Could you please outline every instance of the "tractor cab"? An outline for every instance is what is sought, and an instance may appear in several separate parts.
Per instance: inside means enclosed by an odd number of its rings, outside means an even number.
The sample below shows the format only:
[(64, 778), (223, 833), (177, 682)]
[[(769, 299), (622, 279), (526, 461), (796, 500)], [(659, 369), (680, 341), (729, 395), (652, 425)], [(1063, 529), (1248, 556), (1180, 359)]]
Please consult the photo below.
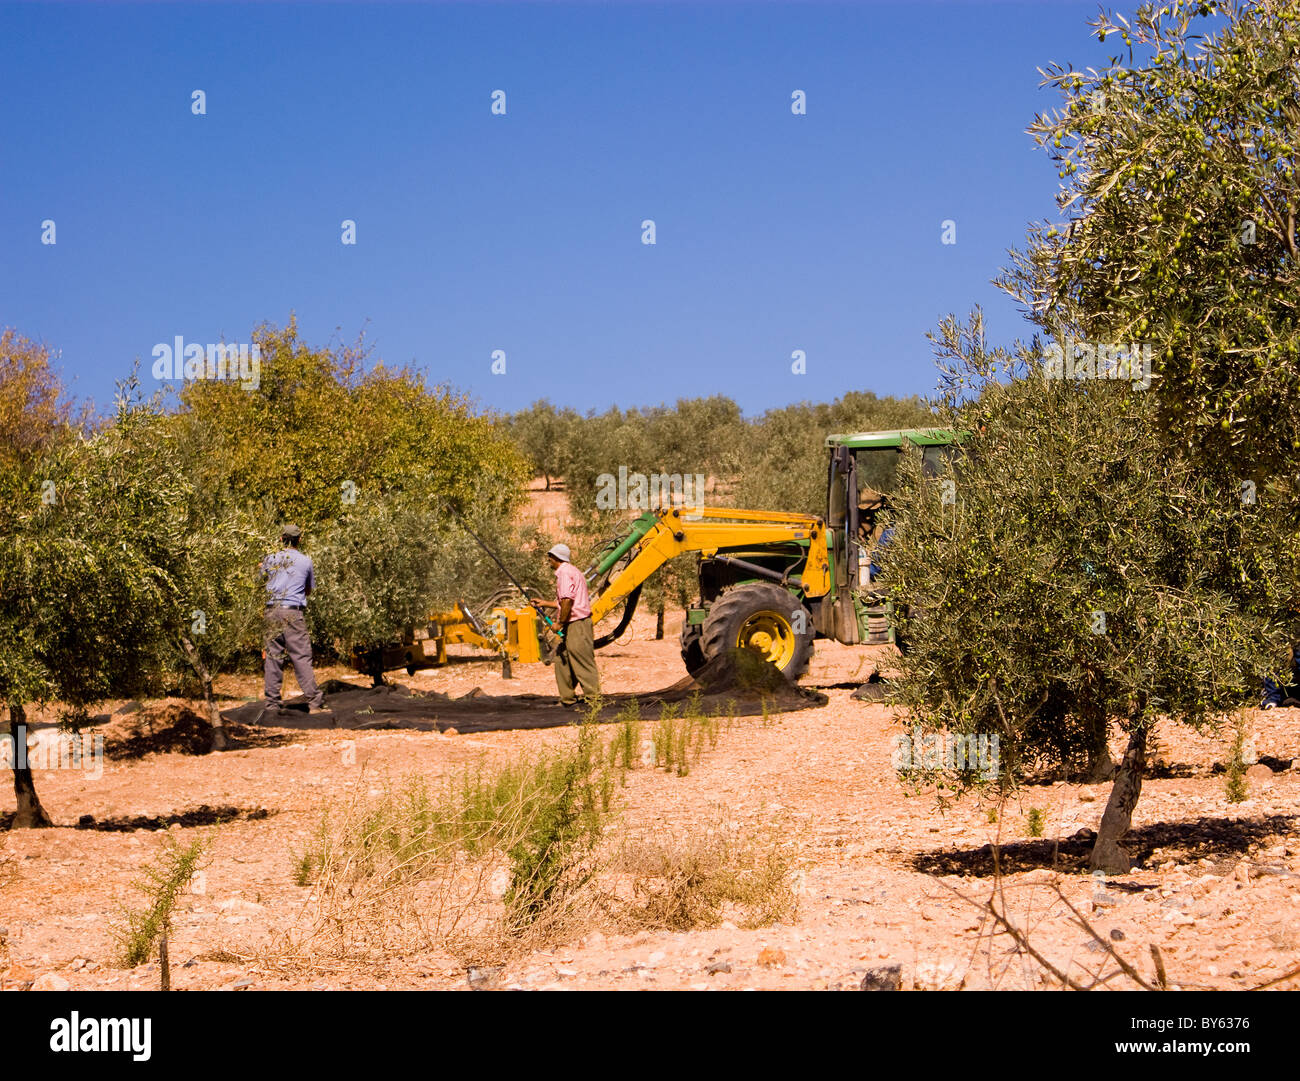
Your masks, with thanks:
[(959, 436), (944, 429), (912, 429), (829, 435), (825, 441), (829, 451), (827, 506), (828, 545), (832, 566), (832, 590), (813, 613), (817, 633), (847, 643), (881, 644), (895, 641), (888, 600), (875, 585), (879, 570), (877, 555), (889, 538), (887, 516), (890, 496), (897, 490), (898, 469), (904, 453), (910, 448), (920, 449), (924, 473), (935, 477), (942, 471), (945, 459), (958, 451)]

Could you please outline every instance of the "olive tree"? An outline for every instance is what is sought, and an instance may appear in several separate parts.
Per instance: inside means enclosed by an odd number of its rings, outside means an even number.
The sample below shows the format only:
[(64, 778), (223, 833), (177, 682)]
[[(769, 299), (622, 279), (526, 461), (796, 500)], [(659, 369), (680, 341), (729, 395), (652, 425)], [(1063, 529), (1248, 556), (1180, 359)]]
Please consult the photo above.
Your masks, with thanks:
[(1175, 0), (1163, 5), (1143, 4), (1131, 19), (1103, 12), (1091, 24), (1100, 43), (1118, 47), (1098, 69), (1056, 63), (1042, 69), (1047, 83), (1061, 94), (1061, 107), (1036, 117), (1028, 131), (1052, 158), (1060, 183), (1057, 198), (1062, 220), (1037, 223), (999, 281), (1046, 334), (1094, 343), (1139, 343), (1150, 347), (1152, 389), (1171, 441), (1240, 482), (1294, 472), (1300, 449), (1300, 327), (1295, 316), (1300, 264), (1296, 225), (1300, 194), (1296, 173), (1300, 142), (1300, 6), (1295, 0), (1221, 3)]
[[(944, 369), (941, 418), (964, 435), (964, 456), (941, 477), (927, 477), (915, 453), (902, 466), (893, 539), (881, 557), (906, 644), (896, 697), (923, 731), (998, 737), (999, 760), (988, 774), (960, 768), (943, 779), (959, 790), (995, 779), (1010, 788), (1031, 769), (1053, 767), (1079, 774), (1096, 765), (1100, 742), (1116, 727), (1127, 740), (1093, 852), (1093, 866), (1109, 871), (1127, 871), (1130, 862), (1118, 843), (1129, 827), (1156, 725), (1175, 722), (1210, 730), (1253, 689), (1282, 635), (1263, 614), (1282, 594), (1282, 517), (1267, 498), (1250, 503), (1165, 445), (1156, 397), (1127, 383), (1052, 379), (1033, 348), (988, 351), (978, 313), (967, 327), (948, 319), (935, 336)], [(1257, 584), (1243, 591), (1243, 575)]]
[[(154, 689), (177, 584), (170, 571), (174, 561), (171, 550), (186, 518), (187, 481), (152, 435), (153, 411), (123, 396), (113, 423), (94, 435), (64, 441), (33, 464), (5, 502), (0, 533), (0, 698), (10, 706), (11, 729), (17, 737), (29, 704), (57, 701), (74, 713), (106, 698)], [(29, 767), (14, 769), (18, 828), (51, 824), (39, 801)]]
[(502, 516), (520, 503), (528, 476), (528, 463), (493, 417), (477, 411), (469, 399), (447, 387), (427, 385), (420, 371), (375, 362), (362, 343), (346, 347), (314, 347), (302, 339), (293, 319), (283, 328), (264, 325), (252, 333), (261, 355), (257, 385), (211, 380), (190, 382), (181, 392), (180, 408), (194, 444), (204, 450), (192, 463), (198, 484), (208, 491), (226, 491), (235, 505), (265, 507), (282, 521), (294, 521), (310, 532), (350, 512), (361, 501), (403, 494), (431, 501), (479, 499)]
[[(443, 386), (428, 387), (419, 371), (373, 363), (363, 344), (319, 349), (303, 341), (293, 320), (283, 328), (264, 326), (253, 332), (262, 358), (256, 387), (232, 382), (195, 382), (184, 387), (177, 423), (192, 459), (199, 500), (192, 519), (198, 537), (217, 536), (187, 551), (184, 632), (177, 641), (205, 682), (242, 641), (255, 640), (263, 596), (251, 570), (275, 540), (277, 525), (292, 519), (305, 529), (304, 550), (316, 560), (317, 587), (309, 615), (317, 644), (344, 652), (386, 644), (434, 610), (483, 589), (485, 578), (467, 567), (465, 538), (455, 538), (451, 507), (472, 507), (490, 534), (505, 537), (528, 478), (528, 464), (498, 418), (478, 412), (468, 399)], [(205, 613), (206, 638), (190, 632), (190, 611)]]
[(949, 364), (944, 390), (946, 420), (970, 430), (969, 457), (943, 526), (920, 481), (913, 485), (890, 561), (910, 647), (902, 693), (925, 725), (1000, 727), (1006, 735), (1003, 780), (1013, 779), (1022, 760), (1097, 756), (1099, 736), (1117, 722), (1129, 737), (1092, 860), (1104, 870), (1127, 865), (1118, 845), (1138, 795), (1148, 734), (1159, 717), (1206, 726), (1253, 694), (1294, 632), (1300, 505), (1294, 486), (1300, 467), (1300, 339), (1296, 321), (1296, 135), (1300, 113), (1300, 6), (1292, 0), (1228, 4), (1174, 0), (1166, 5), (1145, 4), (1130, 18), (1102, 11), (1092, 24), (1099, 42), (1123, 45), (1097, 67), (1052, 63), (1042, 74), (1062, 97), (1061, 107), (1036, 117), (1029, 130), (1057, 167), (1060, 220), (1037, 223), (998, 281), (1040, 330), (1038, 339), (1009, 355), (986, 351), (978, 319), (965, 333), (950, 319), (937, 336)]
[(581, 422), (577, 412), (568, 408), (558, 408), (545, 399), (536, 402), (528, 409), (517, 412), (511, 417), (507, 427), (511, 438), (539, 475), (543, 476), (547, 492), (551, 490), (553, 482), (565, 476), (569, 468), (574, 425)]
[(173, 559), (175, 589), (169, 603), (166, 638), (171, 663), (188, 672), (198, 684), (212, 730), (212, 750), (225, 750), (228, 744), (215, 694), (215, 678), (239, 656), (259, 649), (266, 589), (257, 568), (276, 529), (269, 515), (252, 508), (211, 504), (193, 496), (187, 503), (184, 532), (176, 540)]

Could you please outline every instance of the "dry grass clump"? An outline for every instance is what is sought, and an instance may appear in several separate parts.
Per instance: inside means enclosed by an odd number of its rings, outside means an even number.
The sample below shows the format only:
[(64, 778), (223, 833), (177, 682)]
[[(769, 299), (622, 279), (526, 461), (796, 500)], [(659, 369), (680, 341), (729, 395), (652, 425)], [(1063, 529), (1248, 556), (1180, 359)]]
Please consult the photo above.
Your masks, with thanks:
[(377, 797), (361, 797), (325, 816), (310, 847), (296, 859), (296, 880), (312, 889), (302, 922), (290, 934), (290, 945), (299, 951), (320, 952), (333, 957), (360, 957), (425, 948), (475, 934), (494, 933), (505, 940), (554, 935), (569, 918), (596, 872), (594, 856), (609, 811), (613, 780), (602, 764), (595, 727), (583, 724), (577, 741), (562, 749), (514, 761), (488, 774), (481, 769), (467, 770), (435, 787), (419, 776), (385, 786)]
[(794, 865), (796, 845), (780, 827), (748, 832), (722, 824), (682, 839), (639, 841), (625, 844), (612, 867), (630, 879), (631, 900), (619, 908), (618, 919), (628, 929), (663, 929), (680, 931), (714, 927), (729, 917), (738, 927), (751, 928), (795, 921), (798, 909), (798, 889)]

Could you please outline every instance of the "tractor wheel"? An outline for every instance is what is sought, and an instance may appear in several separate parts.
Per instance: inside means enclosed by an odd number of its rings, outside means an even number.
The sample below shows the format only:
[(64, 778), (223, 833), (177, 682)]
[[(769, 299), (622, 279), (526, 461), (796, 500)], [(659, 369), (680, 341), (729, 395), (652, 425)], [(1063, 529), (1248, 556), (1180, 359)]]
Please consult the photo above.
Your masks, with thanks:
[(706, 660), (702, 646), (703, 628), (701, 624), (692, 624), (684, 621), (679, 640), (682, 659), (689, 674), (694, 675), (705, 666)]
[(701, 644), (704, 657), (710, 659), (737, 648), (753, 651), (774, 665), (791, 681), (798, 679), (806, 669), (813, 650), (814, 632), (809, 614), (797, 599), (785, 589), (773, 583), (749, 583), (726, 590), (712, 605), (704, 624)]

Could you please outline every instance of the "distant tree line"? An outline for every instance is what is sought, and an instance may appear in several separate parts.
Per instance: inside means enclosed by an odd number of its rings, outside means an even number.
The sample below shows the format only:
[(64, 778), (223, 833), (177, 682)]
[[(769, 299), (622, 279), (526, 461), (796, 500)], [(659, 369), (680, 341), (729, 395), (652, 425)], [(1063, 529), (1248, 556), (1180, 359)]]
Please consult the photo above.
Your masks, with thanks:
[(795, 403), (746, 418), (734, 401), (724, 396), (676, 400), (676, 404), (582, 413), (541, 400), (505, 421), (512, 439), (548, 489), (563, 483), (576, 517), (595, 511), (601, 475), (617, 476), (619, 468), (646, 475), (703, 475), (709, 479), (707, 503), (812, 513), (824, 508), (826, 460), (824, 438), (830, 433), (927, 426), (935, 420), (920, 397), (882, 398), (870, 392), (853, 391), (829, 403)]

